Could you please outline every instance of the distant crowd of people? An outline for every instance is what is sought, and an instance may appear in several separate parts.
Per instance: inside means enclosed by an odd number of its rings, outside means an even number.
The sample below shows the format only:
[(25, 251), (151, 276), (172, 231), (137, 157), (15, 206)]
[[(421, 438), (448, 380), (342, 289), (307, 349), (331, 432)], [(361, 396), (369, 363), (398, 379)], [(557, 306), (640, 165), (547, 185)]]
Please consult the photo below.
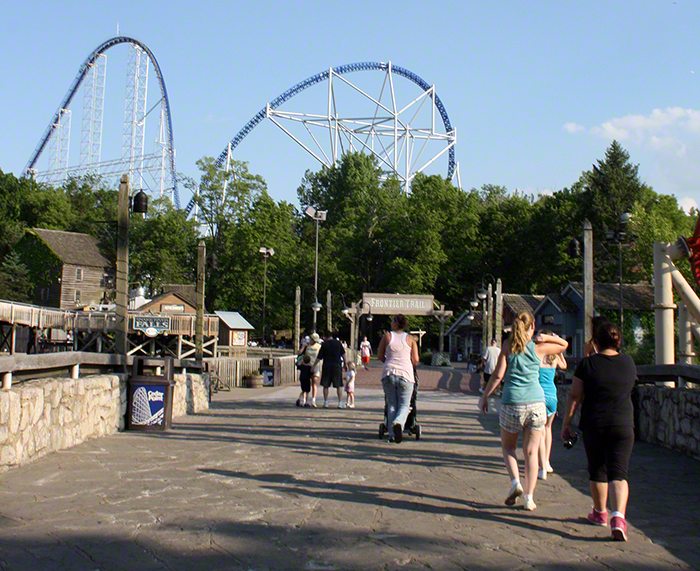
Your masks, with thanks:
[[(521, 501), (524, 510), (531, 511), (537, 508), (534, 495), (538, 480), (545, 480), (554, 470), (550, 462), (553, 438), (552, 429), (557, 409), (556, 370), (568, 368), (564, 355), (568, 342), (547, 329), (535, 332), (535, 318), (525, 310), (514, 320), (509, 338), (501, 346), (494, 340), (481, 356), (483, 375), (479, 407), (485, 415), (489, 409), (489, 398), (500, 391), (499, 419), (502, 455), (511, 482), (504, 503), (510, 507)], [(580, 428), (586, 454), (593, 507), (587, 518), (593, 525), (610, 526), (612, 539), (627, 540), (626, 507), (629, 495), (628, 472), (634, 437), (631, 393), (637, 378), (635, 364), (629, 356), (620, 353), (621, 333), (619, 328), (602, 317), (593, 319), (592, 337), (585, 345), (585, 355), (574, 371), (572, 388), (564, 410), (560, 437), (565, 446), (571, 448), (579, 437), (571, 425), (577, 409), (581, 408)], [(419, 363), (418, 343), (407, 330), (408, 321), (405, 315), (394, 315), (390, 330), (383, 335), (377, 350), (377, 357), (383, 364), (381, 380), (385, 398), (386, 424), (390, 442), (401, 443), (415, 387), (415, 368)], [(301, 391), (296, 402), (297, 406), (316, 407), (317, 384), (323, 388), (323, 407), (327, 409), (330, 387), (336, 388), (338, 408), (355, 408), (356, 363), (345, 359), (345, 345), (337, 337), (336, 332), (328, 332), (323, 341), (316, 332), (305, 339), (297, 359), (300, 376)], [(366, 336), (360, 345), (360, 358), (366, 371), (373, 351)], [(518, 439), (521, 433), (524, 469), (521, 483), (517, 454)], [(607, 508), (609, 495), (611, 512)]]

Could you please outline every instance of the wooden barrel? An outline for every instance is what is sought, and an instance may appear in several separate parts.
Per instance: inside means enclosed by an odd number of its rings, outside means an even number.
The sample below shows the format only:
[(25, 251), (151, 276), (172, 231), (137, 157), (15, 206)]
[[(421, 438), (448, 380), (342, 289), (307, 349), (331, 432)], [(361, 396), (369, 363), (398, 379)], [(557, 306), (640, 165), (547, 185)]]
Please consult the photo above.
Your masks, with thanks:
[(263, 378), (262, 374), (258, 374), (250, 375), (244, 377), (245, 385), (248, 388), (263, 388)]

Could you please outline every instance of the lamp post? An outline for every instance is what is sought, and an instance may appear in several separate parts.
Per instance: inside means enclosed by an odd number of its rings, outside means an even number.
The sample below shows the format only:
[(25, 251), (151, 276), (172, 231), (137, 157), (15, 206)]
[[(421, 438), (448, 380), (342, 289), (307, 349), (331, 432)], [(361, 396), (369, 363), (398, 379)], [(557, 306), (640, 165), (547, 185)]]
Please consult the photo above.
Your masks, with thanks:
[(264, 345), (265, 339), (266, 311), (266, 283), (267, 263), (267, 259), (273, 256), (275, 252), (273, 248), (260, 247), (258, 251), (262, 254), (264, 261), (264, 275), (263, 298), (262, 325), (262, 340)]
[(358, 313), (357, 322), (357, 333), (355, 336), (355, 340), (357, 345), (355, 349), (359, 350), (360, 334), (360, 321), (361, 317), (364, 313), (364, 307), (367, 307), (366, 321), (369, 323), (373, 321), (373, 316), (371, 310), (371, 304), (362, 300), (356, 305), (356, 308)]
[(327, 216), (327, 211), (320, 211), (311, 206), (307, 206), (304, 213), (316, 222), (316, 232), (315, 255), (315, 267), (314, 290), (314, 303), (310, 304), (313, 311), (313, 332), (316, 332), (317, 328), (317, 315), (322, 306), (318, 301), (318, 246), (319, 224), (320, 221), (325, 221)]
[(148, 199), (146, 193), (142, 190), (135, 194), (132, 201), (130, 194), (129, 176), (126, 174), (121, 176), (118, 194), (118, 223), (117, 246), (116, 281), (116, 322), (115, 345), (117, 352), (126, 356), (128, 352), (128, 294), (129, 272), (129, 221), (130, 211), (142, 214), (147, 213)]
[[(622, 258), (622, 249), (623, 243), (627, 237), (627, 226), (631, 220), (632, 216), (628, 213), (623, 213), (620, 218), (617, 230), (610, 230), (606, 231), (606, 242), (618, 246), (619, 292), (619, 308), (620, 316), (619, 316), (621, 340), (622, 347), (624, 336), (624, 317), (623, 294), (623, 286), (622, 279), (623, 275)], [(632, 233), (629, 238), (633, 241), (638, 237)]]
[[(491, 274), (485, 274), (481, 280), (481, 286), (476, 292), (477, 298), (483, 302), (483, 320), (482, 339), (484, 343), (484, 349), (489, 346), (491, 343), (493, 328), (493, 283), (497, 283), (495, 277)], [(488, 283), (488, 288), (485, 287), (484, 282), (488, 278), (492, 279)]]

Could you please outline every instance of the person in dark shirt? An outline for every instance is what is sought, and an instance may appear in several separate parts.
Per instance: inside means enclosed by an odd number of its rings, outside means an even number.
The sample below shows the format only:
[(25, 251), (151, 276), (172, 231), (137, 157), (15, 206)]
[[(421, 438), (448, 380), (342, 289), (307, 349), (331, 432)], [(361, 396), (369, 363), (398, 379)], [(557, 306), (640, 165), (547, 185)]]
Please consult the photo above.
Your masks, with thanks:
[(309, 395), (311, 388), (312, 367), (310, 361), (310, 356), (306, 354), (303, 354), (302, 361), (297, 367), (300, 371), (299, 380), (301, 387), (301, 392), (299, 397), (296, 402), (296, 406), (311, 407), (310, 402)]
[(628, 477), (629, 462), (634, 442), (634, 424), (631, 394), (637, 379), (636, 367), (630, 356), (619, 353), (621, 338), (620, 328), (609, 322), (603, 322), (594, 329), (593, 340), (597, 352), (583, 359), (575, 371), (572, 387), (565, 409), (561, 437), (565, 441), (574, 435), (570, 425), (577, 407), (583, 401), (579, 426), (583, 433), (583, 440), (587, 458), (591, 493), (594, 506), (587, 518), (592, 524), (603, 526), (608, 526), (607, 498), (609, 490), (612, 510), (610, 523), (613, 540), (627, 541), (627, 528), (625, 513), (629, 494)]
[(344, 408), (342, 401), (343, 377), (343, 369), (345, 350), (341, 342), (335, 338), (334, 332), (327, 331), (324, 342), (321, 346), (315, 364), (319, 361), (323, 361), (321, 380), (321, 384), (323, 388), (324, 404), (324, 408), (328, 408), (328, 399), (329, 387), (332, 385), (336, 388), (338, 400), (338, 408)]

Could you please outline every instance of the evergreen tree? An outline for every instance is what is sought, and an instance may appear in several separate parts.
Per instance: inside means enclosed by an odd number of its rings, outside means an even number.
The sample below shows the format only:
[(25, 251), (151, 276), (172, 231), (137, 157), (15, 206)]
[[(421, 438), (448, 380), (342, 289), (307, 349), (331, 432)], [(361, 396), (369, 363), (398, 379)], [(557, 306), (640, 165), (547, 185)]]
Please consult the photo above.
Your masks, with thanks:
[(5, 257), (0, 268), (0, 299), (21, 302), (31, 302), (32, 294), (33, 285), (29, 277), (29, 273), (28, 269), (21, 261), (17, 252), (10, 251)]

